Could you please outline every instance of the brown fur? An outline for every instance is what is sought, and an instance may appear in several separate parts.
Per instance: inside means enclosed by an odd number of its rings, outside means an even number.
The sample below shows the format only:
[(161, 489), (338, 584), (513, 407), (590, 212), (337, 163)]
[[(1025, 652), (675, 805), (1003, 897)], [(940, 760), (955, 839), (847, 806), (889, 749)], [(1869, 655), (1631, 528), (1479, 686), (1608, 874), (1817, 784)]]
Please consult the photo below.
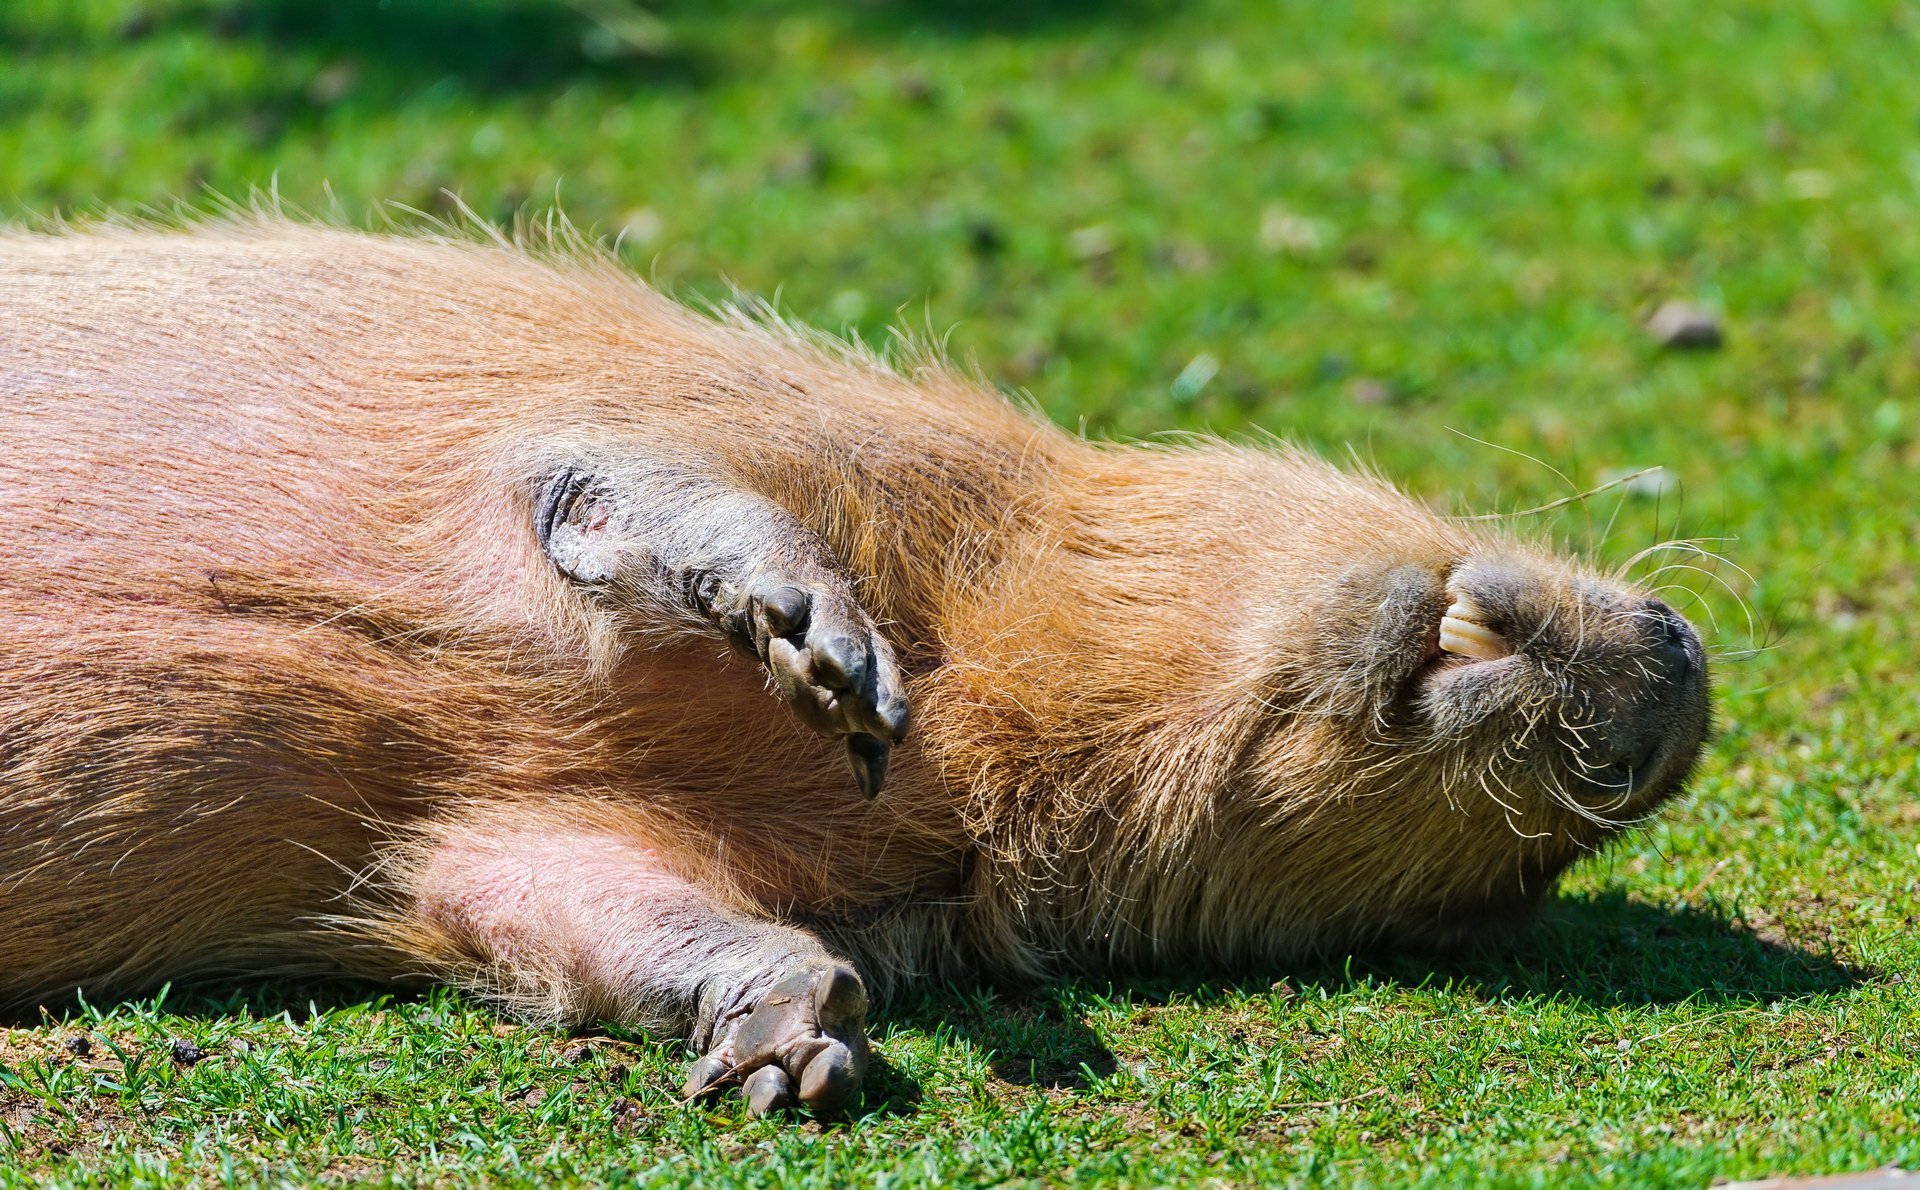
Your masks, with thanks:
[[(883, 982), (931, 971), (1014, 975), (1187, 964), (1276, 964), (1315, 949), (1453, 939), (1536, 899), (1562, 868), (1676, 788), (1704, 728), (1704, 687), (1677, 709), (1657, 780), (1612, 805), (1567, 794), (1568, 756), (1657, 711), (1632, 692), (1637, 599), (1561, 559), (1437, 517), (1394, 490), (1288, 450), (1212, 444), (1162, 448), (1095, 445), (1031, 418), (983, 387), (932, 365), (908, 374), (754, 318), (705, 319), (663, 299), (591, 253), (548, 258), (499, 244), (375, 236), (249, 218), (190, 230), (0, 235), (0, 814), (0, 999), (16, 1004), (82, 986), (99, 995), (199, 973), (315, 969), (481, 979), (458, 932), (414, 911), (447, 839), (490, 839), (525, 806), (641, 841), (680, 877), (746, 912), (812, 923)], [(706, 637), (582, 595), (551, 567), (530, 530), (529, 500), (544, 468), (574, 449), (646, 452), (770, 497), (830, 543), (908, 668), (916, 725), (878, 802), (855, 798), (838, 753), (769, 699), (757, 669)], [(1382, 591), (1398, 567), (1439, 578), (1466, 564), (1524, 572), (1540, 638), (1565, 654), (1480, 720), (1440, 711)], [(504, 988), (536, 1009), (555, 993)]]

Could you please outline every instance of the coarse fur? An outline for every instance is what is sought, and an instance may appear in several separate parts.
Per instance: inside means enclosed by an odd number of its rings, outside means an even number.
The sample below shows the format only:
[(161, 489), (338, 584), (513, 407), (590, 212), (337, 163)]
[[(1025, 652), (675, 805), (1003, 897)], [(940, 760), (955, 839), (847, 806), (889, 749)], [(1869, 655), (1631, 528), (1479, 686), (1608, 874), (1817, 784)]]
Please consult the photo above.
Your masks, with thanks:
[[(1097, 445), (1042, 422), (979, 383), (928, 361), (905, 371), (750, 313), (708, 318), (664, 299), (591, 250), (548, 253), (452, 236), (372, 235), (247, 215), (179, 230), (105, 227), (0, 237), (0, 815), (0, 1000), (15, 1006), (82, 988), (96, 997), (190, 976), (312, 970), (455, 979), (550, 1018), (608, 1015), (690, 1029), (687, 1004), (593, 989), (553, 942), (504, 935), (440, 884), (495, 854), (542, 866), (553, 838), (603, 838), (677, 897), (710, 897), (740, 930), (798, 924), (883, 986), (928, 974), (1040, 979), (1063, 971), (1262, 966), (1356, 945), (1445, 945), (1523, 914), (1564, 868), (1678, 789), (1706, 729), (1705, 681), (1695, 640), (1661, 608), (1567, 559), (1434, 514), (1386, 485), (1284, 447)], [(542, 482), (581, 459), (632, 462), (752, 497), (821, 541), (898, 657), (915, 719), (878, 800), (856, 797), (839, 750), (781, 708), (752, 658), (731, 653), (684, 603), (582, 585), (557, 569), (534, 526)], [(1471, 665), (1437, 652), (1433, 627), (1464, 583), (1517, 652)], [(621, 929), (609, 899), (561, 930)], [(670, 484), (647, 507), (670, 521), (685, 510)]]

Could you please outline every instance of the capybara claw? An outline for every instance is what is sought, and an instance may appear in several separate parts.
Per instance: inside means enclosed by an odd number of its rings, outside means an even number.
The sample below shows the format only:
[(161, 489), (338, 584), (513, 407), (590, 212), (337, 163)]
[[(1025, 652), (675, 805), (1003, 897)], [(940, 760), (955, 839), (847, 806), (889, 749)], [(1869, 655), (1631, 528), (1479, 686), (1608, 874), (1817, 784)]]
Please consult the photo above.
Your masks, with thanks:
[(797, 971), (778, 981), (747, 1008), (714, 1029), (711, 1051), (692, 1065), (686, 1085), (688, 1099), (708, 1097), (737, 1078), (751, 1114), (762, 1116), (799, 1105), (821, 1114), (842, 1114), (856, 1103), (871, 1051), (863, 1029), (868, 1000), (862, 982), (850, 968), (836, 964)]
[(730, 1066), (716, 1055), (705, 1055), (692, 1063), (682, 1088), (682, 1099), (689, 1100), (715, 1095), (724, 1087), (731, 1072)]
[(828, 588), (812, 589), (789, 582), (771, 582), (714, 608), (715, 617), (741, 648), (759, 658), (777, 688), (807, 725), (822, 734), (847, 736), (849, 758), (856, 784), (866, 797), (876, 797), (885, 781), (891, 744), (904, 740), (910, 720), (903, 679), (890, 645), (849, 593)]
[(848, 1048), (836, 1045), (814, 1058), (806, 1067), (801, 1076), (799, 1090), (800, 1099), (815, 1112), (826, 1115), (839, 1114), (850, 1108), (858, 1096), (862, 1074)]
[(776, 1065), (768, 1065), (754, 1072), (743, 1085), (743, 1092), (750, 1114), (756, 1116), (764, 1116), (793, 1106), (792, 1082), (784, 1070)]
[(862, 733), (847, 736), (846, 746), (855, 781), (862, 795), (870, 800), (876, 797), (884, 785), (890, 757), (890, 745), (883, 739)]

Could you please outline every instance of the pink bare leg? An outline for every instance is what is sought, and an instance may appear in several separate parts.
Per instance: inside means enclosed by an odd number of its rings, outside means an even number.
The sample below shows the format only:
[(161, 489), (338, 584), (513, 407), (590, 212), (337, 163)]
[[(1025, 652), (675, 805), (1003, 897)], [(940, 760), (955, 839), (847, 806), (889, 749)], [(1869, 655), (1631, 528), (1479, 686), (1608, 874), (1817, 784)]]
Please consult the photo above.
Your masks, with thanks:
[(416, 917), (399, 931), (410, 949), (453, 978), (538, 1016), (574, 1023), (611, 1019), (690, 1037), (700, 1055), (689, 1072), (687, 1095), (714, 1093), (737, 1082), (759, 1115), (798, 1103), (823, 1111), (843, 1110), (854, 1100), (869, 1057), (863, 1027), (867, 1001), (859, 976), (803, 930), (741, 914), (670, 871), (658, 853), (636, 838), (530, 809), (445, 831), (411, 877)]

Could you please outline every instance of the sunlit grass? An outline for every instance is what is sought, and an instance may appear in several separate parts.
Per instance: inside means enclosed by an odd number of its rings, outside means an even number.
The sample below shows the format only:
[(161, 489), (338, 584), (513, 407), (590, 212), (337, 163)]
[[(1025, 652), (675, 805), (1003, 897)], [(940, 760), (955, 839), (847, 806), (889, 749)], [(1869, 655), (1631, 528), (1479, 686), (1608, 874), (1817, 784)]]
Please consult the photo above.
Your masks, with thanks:
[[(517, 1027), (453, 995), (387, 999), (371, 988), (251, 989), (235, 1000), (195, 993), (19, 1024), (0, 1041), (0, 1178), (68, 1183), (642, 1180), (657, 1184), (1084, 1183), (1706, 1185), (1712, 1178), (1920, 1163), (1920, 760), (1914, 609), (1920, 602), (1920, 11), (1909, 4), (998, 4), (985, 0), (658, 4), (669, 41), (638, 55), (562, 3), (539, 0), (12, 0), (0, 5), (0, 204), (19, 217), (213, 203), (256, 187), (354, 224), (450, 210), (444, 188), (499, 222), (560, 207), (668, 289), (707, 296), (735, 281), (815, 323), (882, 341), (893, 325), (928, 331), (1060, 420), (1108, 436), (1181, 428), (1276, 433), (1364, 460), (1454, 512), (1532, 509), (1656, 465), (1663, 472), (1518, 521), (1618, 563), (1666, 538), (1696, 539), (1730, 563), (1662, 553), (1675, 601), (1719, 629), (1722, 730), (1689, 804), (1572, 877), (1544, 926), (1513, 952), (1440, 964), (1339, 964), (1244, 984), (1081, 985), (1041, 994), (950, 989), (883, 1012), (870, 1114), (847, 1127), (789, 1127), (676, 1103), (677, 1047), (632, 1035), (587, 1040)], [(1720, 351), (1665, 353), (1641, 325), (1669, 297), (1719, 310), (1727, 338)]]

